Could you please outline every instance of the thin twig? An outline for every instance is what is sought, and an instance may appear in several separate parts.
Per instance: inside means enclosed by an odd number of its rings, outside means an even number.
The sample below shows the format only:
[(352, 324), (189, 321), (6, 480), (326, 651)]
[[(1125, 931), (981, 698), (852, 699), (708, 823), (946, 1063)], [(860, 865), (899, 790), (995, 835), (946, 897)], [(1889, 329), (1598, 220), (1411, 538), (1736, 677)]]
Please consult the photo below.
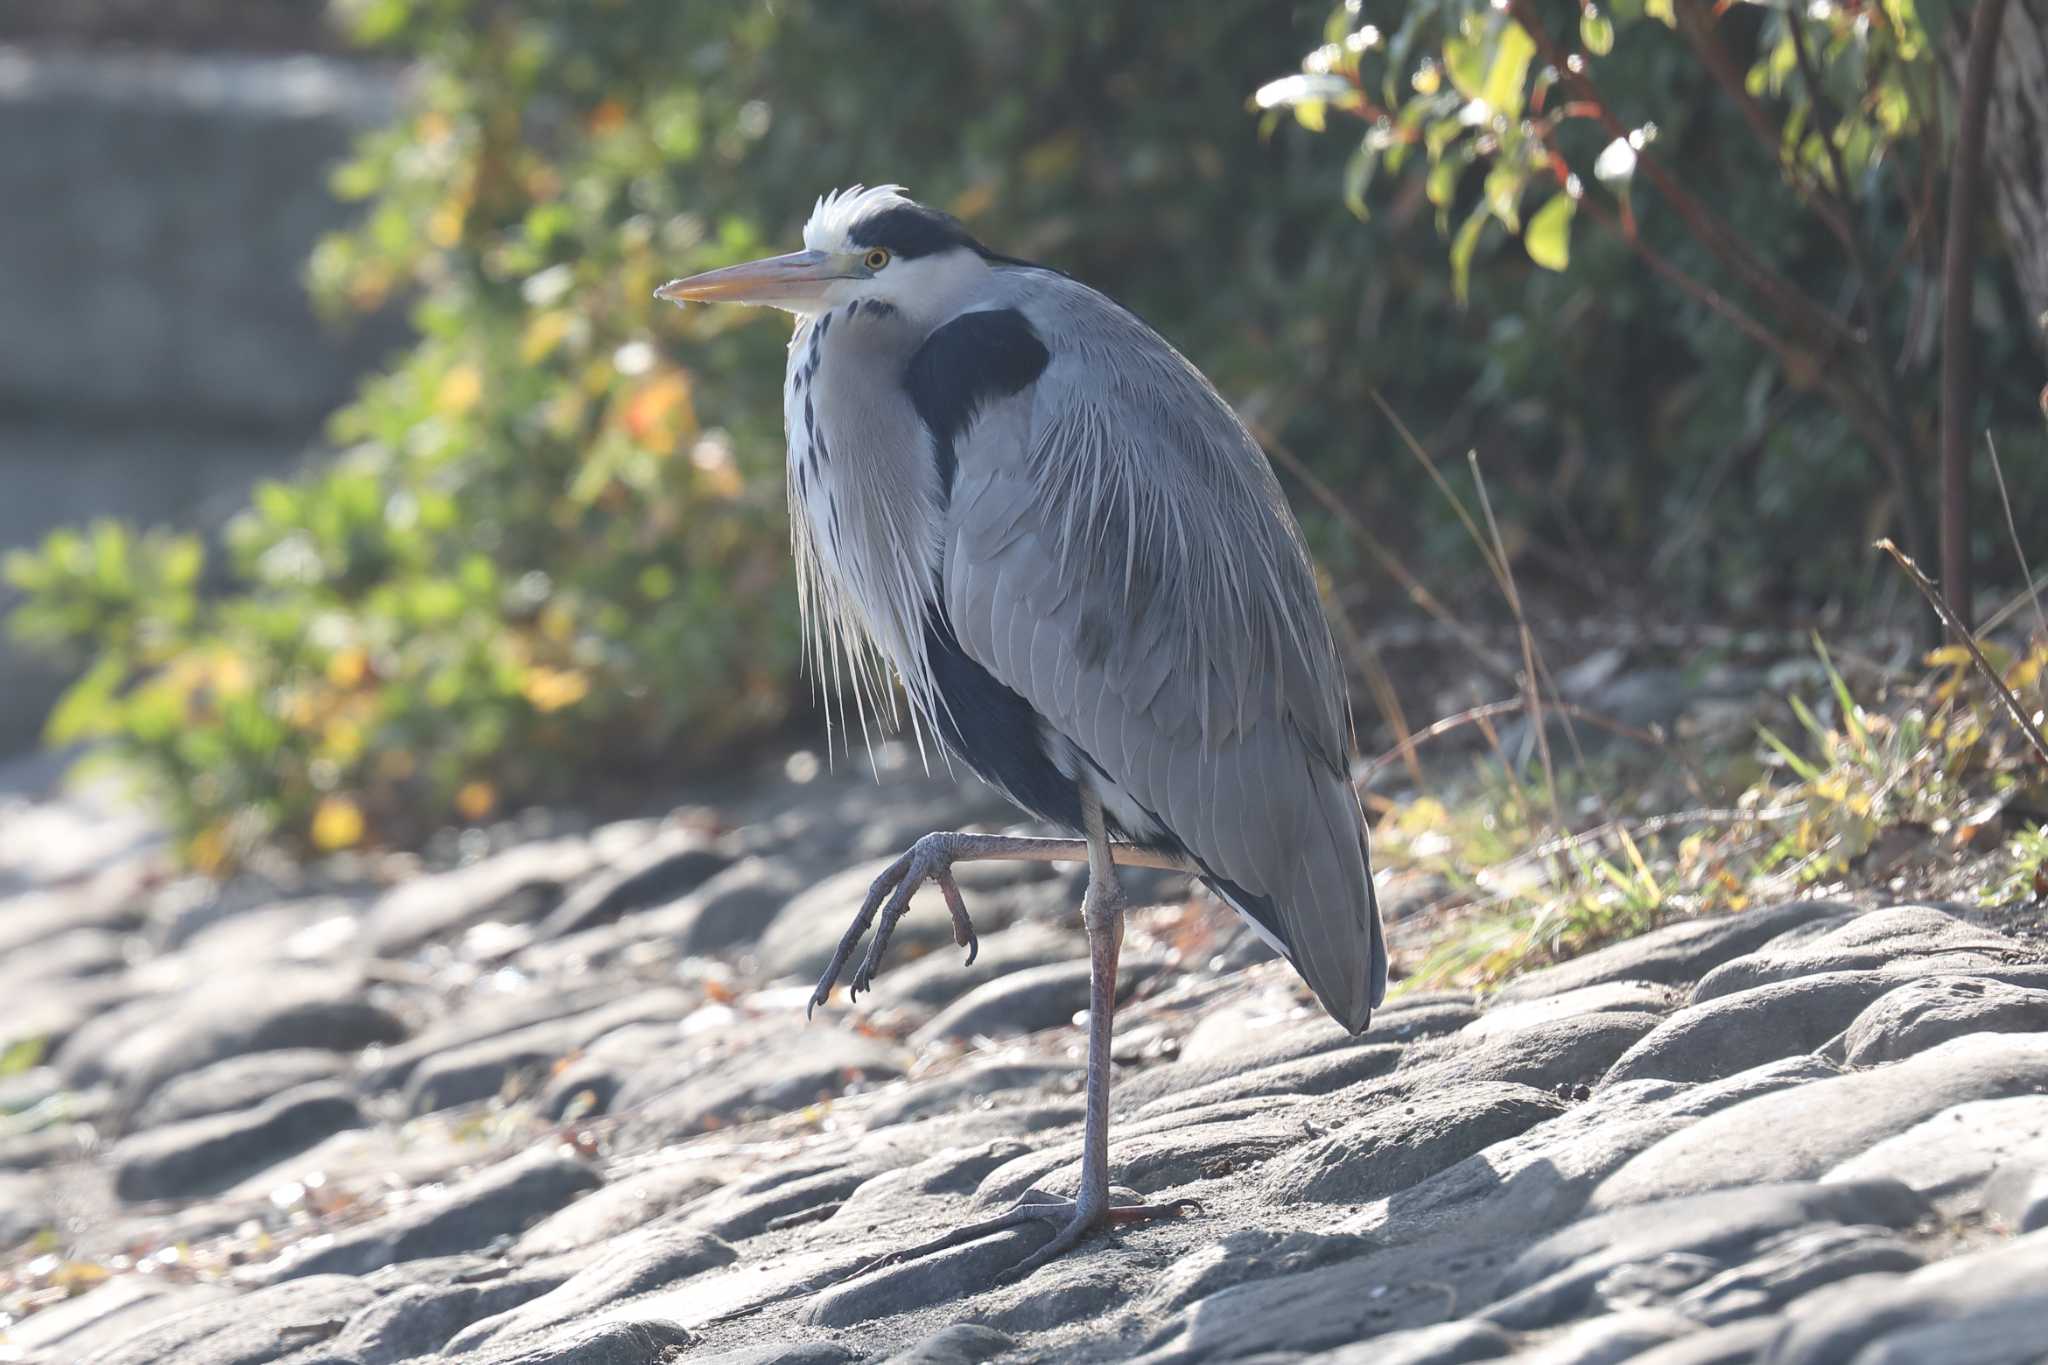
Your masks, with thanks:
[(1848, 249), (1854, 250), (1854, 234), (1849, 222), (1832, 201), (1818, 193), (1792, 157), (1785, 156), (1783, 132), (1758, 100), (1748, 92), (1745, 79), (1718, 38), (1715, 23), (1718, 11), (1699, 0), (1680, 0), (1675, 9), (1678, 31), (1739, 113), (1777, 169), (1790, 182), (1795, 192)]
[(1542, 676), (1538, 668), (1534, 640), (1475, 451), (1468, 451), (1467, 459), (1486, 524), (1502, 573), (1502, 586), (1517, 628), (1523, 662), (1521, 682), (1527, 702), (1528, 714), (1544, 773), (1546, 792), (1553, 819), (1561, 829), (1566, 825), (1559, 796), (1555, 770), (1544, 719), (1541, 689)]
[(1361, 546), (1403, 589), (1417, 605), (1441, 624), (1470, 651), (1476, 660), (1494, 674), (1511, 681), (1514, 667), (1490, 648), (1473, 630), (1455, 617), (1405, 565), (1374, 536), (1335, 492), (1296, 455), (1268, 431), (1258, 433), (1266, 451), (1306, 485), (1313, 496), (1343, 524)]
[(1936, 586), (1910, 557), (1906, 555), (1888, 538), (1881, 538), (1873, 544), (1893, 558), (1917, 586), (1943, 623), (1967, 649), (1978, 671), (1991, 685), (2007, 711), (2044, 765), (2048, 765), (2048, 741), (2028, 716), (2018, 700), (1983, 654), (1971, 632), (1962, 623)]
[(2031, 601), (2040, 635), (2044, 642), (2048, 642), (2048, 614), (2044, 614), (2039, 588), (2035, 583), (2025, 550), (2017, 531), (2010, 498), (1993, 435), (1987, 430), (1986, 441), (1995, 480), (2011, 541), (2022, 572), (2022, 580), (2026, 587), (2023, 597)]
[(1401, 419), (1375, 385), (1368, 385), (1368, 394), (1394, 427), (1404, 446), (1422, 466), (1464, 526), (1498, 584), (1506, 592), (1506, 566), (1503, 559), (1496, 557), (1493, 547), (1482, 533), (1462, 501), (1451, 487), (1433, 458)]
[(1394, 684), (1378, 654), (1367, 642), (1359, 638), (1361, 670), (1385, 721), (1393, 731), (1396, 741), (1396, 752), (1403, 758), (1418, 789), (1427, 785), (1416, 750), (1413, 731), (1407, 720)]

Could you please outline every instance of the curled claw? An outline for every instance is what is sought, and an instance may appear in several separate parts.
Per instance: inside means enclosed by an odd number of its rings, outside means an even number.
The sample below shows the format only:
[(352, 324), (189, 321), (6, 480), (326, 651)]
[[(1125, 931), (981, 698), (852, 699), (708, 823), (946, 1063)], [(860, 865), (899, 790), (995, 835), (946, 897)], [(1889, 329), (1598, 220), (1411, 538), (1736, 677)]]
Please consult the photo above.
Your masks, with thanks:
[(951, 872), (955, 835), (933, 834), (919, 839), (910, 850), (882, 871), (872, 883), (860, 909), (840, 941), (808, 1004), (807, 1019), (826, 999), (871, 925), (875, 936), (848, 986), (851, 999), (870, 989), (896, 925), (907, 911), (914, 892), (928, 880), (938, 883), (952, 916), (956, 942), (967, 949), (970, 966), (978, 954), (978, 940)]
[(936, 874), (935, 879), (947, 903), (953, 921), (956, 945), (967, 949), (964, 966), (972, 966), (978, 955), (978, 937), (968, 916), (963, 898), (949, 869)]

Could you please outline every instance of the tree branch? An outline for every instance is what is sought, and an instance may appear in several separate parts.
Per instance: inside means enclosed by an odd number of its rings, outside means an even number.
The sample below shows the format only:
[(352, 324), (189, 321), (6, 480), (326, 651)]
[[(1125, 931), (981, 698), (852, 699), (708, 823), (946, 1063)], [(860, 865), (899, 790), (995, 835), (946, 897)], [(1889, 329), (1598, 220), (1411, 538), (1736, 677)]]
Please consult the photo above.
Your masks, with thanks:
[(1972, 356), (1971, 308), (1978, 236), (1975, 219), (1992, 77), (2006, 0), (1982, 0), (1974, 11), (1960, 94), (1956, 148), (1947, 204), (1943, 284), (1941, 403), (1941, 559), (1947, 597), (1955, 618), (1950, 631), (1961, 630), (1965, 641), (1972, 613), (1970, 545), (1970, 427), (1975, 396)]
[[(1794, 382), (1813, 382), (1825, 389), (1854, 431), (1874, 448), (1892, 483), (1901, 529), (1909, 546), (1928, 543), (1923, 513), (1914, 491), (1909, 446), (1895, 427), (1878, 415), (1886, 410), (1888, 399), (1832, 366), (1831, 359), (1843, 350), (1862, 351), (1868, 343), (1851, 325), (1760, 259), (1730, 227), (1694, 196), (1654, 157), (1639, 151), (1637, 168), (1670, 206), (1696, 240), (1766, 306), (1798, 345), (1778, 340), (1769, 347), (1783, 362), (1786, 354), (1809, 356), (1809, 367), (1786, 366)], [(1612, 137), (1626, 138), (1629, 133), (1605, 102), (1580, 63), (1572, 64), (1537, 15), (1531, 0), (1506, 0), (1507, 11), (1532, 39), (1542, 60), (1557, 69)], [(1879, 385), (1884, 381), (1881, 366), (1874, 369)]]
[(1796, 163), (1785, 156), (1783, 132), (1767, 110), (1748, 92), (1743, 75), (1719, 40), (1714, 21), (1718, 14), (1701, 0), (1677, 0), (1675, 7), (1678, 31), (1749, 127), (1768, 156), (1805, 203), (1846, 248), (1854, 249), (1854, 234), (1847, 217), (1826, 197), (1818, 193)]

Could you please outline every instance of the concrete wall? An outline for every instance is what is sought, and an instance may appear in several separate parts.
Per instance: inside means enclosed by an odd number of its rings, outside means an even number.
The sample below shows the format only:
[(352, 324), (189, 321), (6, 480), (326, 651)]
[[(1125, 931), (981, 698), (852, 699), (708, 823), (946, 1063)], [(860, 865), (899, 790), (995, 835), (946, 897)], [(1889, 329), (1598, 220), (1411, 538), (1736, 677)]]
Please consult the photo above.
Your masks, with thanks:
[[(314, 319), (301, 284), (306, 259), (319, 235), (348, 221), (350, 209), (331, 200), (326, 178), (358, 130), (388, 120), (396, 106), (398, 80), (390, 70), (320, 58), (71, 53), (0, 46), (0, 551), (33, 543), (54, 526), (102, 515), (211, 530), (233, 511), (256, 478), (285, 472), (314, 453), (324, 418), (349, 395), (358, 376), (404, 340), (393, 318), (338, 333)], [(61, 678), (0, 640), (0, 755), (31, 745)]]

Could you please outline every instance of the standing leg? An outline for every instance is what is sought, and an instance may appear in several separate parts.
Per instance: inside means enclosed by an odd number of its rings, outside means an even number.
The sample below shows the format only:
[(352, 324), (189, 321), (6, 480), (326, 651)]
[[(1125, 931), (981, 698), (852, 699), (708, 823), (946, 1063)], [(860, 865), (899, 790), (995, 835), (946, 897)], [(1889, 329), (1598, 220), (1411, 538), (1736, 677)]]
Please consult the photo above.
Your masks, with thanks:
[(1111, 1205), (1108, 1169), (1108, 1134), (1112, 1031), (1125, 906), (1098, 800), (1084, 790), (1083, 808), (1090, 873), (1082, 908), (1090, 949), (1091, 976), (1082, 1163), (1076, 1200), (1064, 1200), (1031, 1191), (1005, 1213), (964, 1227), (935, 1240), (884, 1256), (853, 1273), (857, 1276), (879, 1267), (911, 1260), (1031, 1221), (1046, 1221), (1058, 1226), (1052, 1239), (1008, 1273), (1020, 1278), (1078, 1243), (1088, 1232), (1106, 1223), (1143, 1221), (1187, 1213), (1193, 1203)]
[(1088, 838), (1089, 874), (1082, 910), (1090, 952), (1090, 1002), (1086, 1066), (1083, 1150), (1079, 1187), (1073, 1215), (1045, 1246), (1010, 1272), (1020, 1278), (1077, 1243), (1090, 1230), (1116, 1216), (1110, 1205), (1108, 1162), (1109, 1087), (1117, 976), (1126, 905), (1105, 832), (1099, 800), (1084, 790), (1083, 814)]

